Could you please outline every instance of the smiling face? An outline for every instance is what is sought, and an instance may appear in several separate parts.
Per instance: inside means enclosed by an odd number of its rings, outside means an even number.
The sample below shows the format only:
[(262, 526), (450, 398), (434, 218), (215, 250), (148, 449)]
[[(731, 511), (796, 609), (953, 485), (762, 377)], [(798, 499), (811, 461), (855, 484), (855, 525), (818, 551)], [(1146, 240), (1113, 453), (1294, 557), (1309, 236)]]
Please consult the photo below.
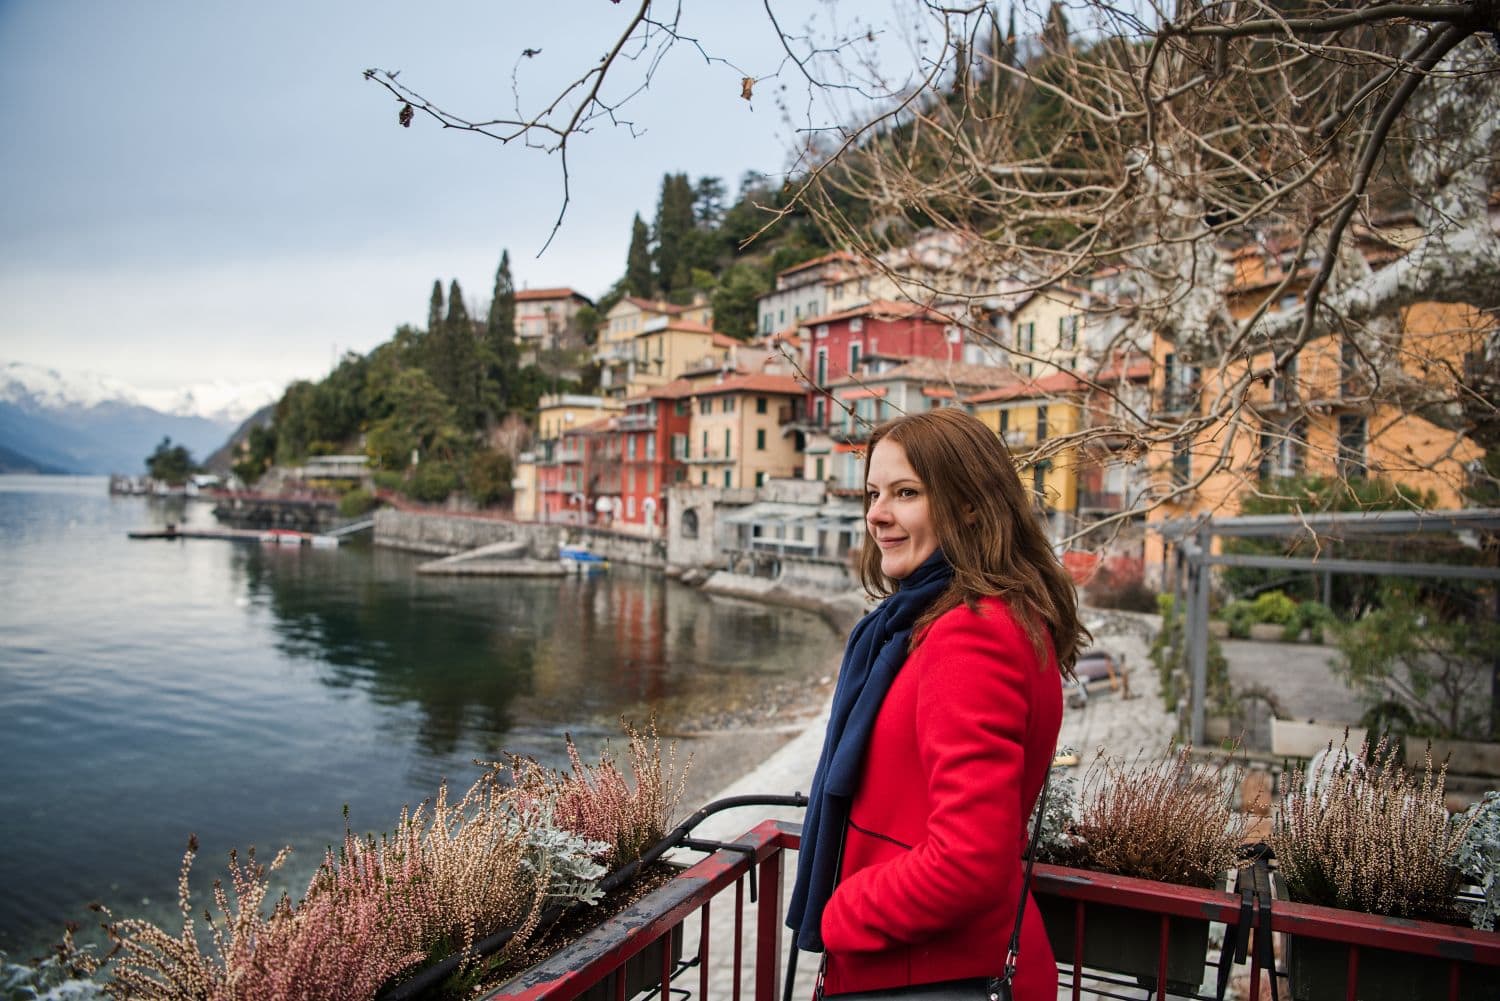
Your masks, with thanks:
[(931, 516), (927, 486), (920, 480), (908, 461), (905, 449), (897, 442), (884, 438), (876, 444), (870, 458), (867, 476), (867, 498), (866, 523), (871, 539), (880, 551), (880, 567), (883, 574), (893, 580), (903, 580), (939, 548), (938, 537)]

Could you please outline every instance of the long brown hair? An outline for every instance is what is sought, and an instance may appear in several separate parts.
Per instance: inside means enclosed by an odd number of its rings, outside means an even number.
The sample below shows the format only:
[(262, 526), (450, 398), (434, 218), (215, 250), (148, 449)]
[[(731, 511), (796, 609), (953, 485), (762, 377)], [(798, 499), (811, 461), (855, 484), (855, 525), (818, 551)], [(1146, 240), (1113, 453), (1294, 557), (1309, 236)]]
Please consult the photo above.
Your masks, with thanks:
[[(865, 463), (866, 479), (875, 446), (887, 440), (902, 446), (911, 467), (926, 488), (930, 518), (941, 549), (955, 570), (952, 583), (918, 622), (918, 631), (962, 602), (974, 608), (981, 597), (999, 596), (1009, 604), (1045, 661), (1039, 623), (1050, 636), (1061, 672), (1070, 676), (1082, 641), (1088, 634), (1078, 618), (1076, 589), (1040, 526), (1007, 449), (996, 434), (972, 416), (955, 409), (944, 408), (894, 419), (876, 428), (868, 444)], [(880, 548), (866, 543), (861, 556), (861, 582), (871, 595), (884, 598), (896, 590), (897, 583), (882, 574)]]

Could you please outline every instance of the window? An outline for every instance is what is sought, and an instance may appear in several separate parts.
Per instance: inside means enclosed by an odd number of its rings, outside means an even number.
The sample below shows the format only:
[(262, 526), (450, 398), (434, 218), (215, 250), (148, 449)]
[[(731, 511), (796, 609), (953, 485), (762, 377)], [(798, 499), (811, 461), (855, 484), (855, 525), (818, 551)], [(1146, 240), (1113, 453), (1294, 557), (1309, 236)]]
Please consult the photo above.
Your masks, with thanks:
[(726, 489), (732, 487), (732, 470), (726, 469), (723, 474), (723, 485)]
[(731, 458), (731, 451), (732, 429), (726, 428), (724, 431), (724, 458)]
[(636, 457), (637, 447), (637, 435), (630, 435), (627, 439), (627, 458), (633, 461)]
[(819, 456), (815, 461), (815, 479), (821, 481), (826, 479), (825, 472), (825, 459)]
[(778, 325), (784, 325), (785, 321), (785, 313), (784, 308), (778, 311)]
[(699, 400), (699, 411), (700, 415), (707, 415), (711, 413), (712, 401), (710, 398), (703, 398)]
[(827, 324), (818, 324), (815, 329), (815, 339), (822, 339), (827, 337), (829, 329)]
[(1173, 454), (1171, 470), (1171, 482), (1174, 487), (1184, 487), (1191, 481), (1191, 461), (1190, 442), (1185, 440), (1177, 440), (1173, 446)]
[(674, 460), (684, 460), (690, 458), (689, 438), (687, 434), (681, 433), (676, 433), (672, 435), (671, 446), (671, 455)]
[(1359, 395), (1363, 390), (1359, 376), (1361, 355), (1355, 343), (1347, 337), (1340, 344), (1340, 374), (1342, 395), (1349, 396)]
[(674, 411), (677, 416), (689, 416), (691, 409), (691, 401), (686, 398), (676, 400)]
[(683, 538), (694, 539), (698, 537), (699, 528), (698, 515), (694, 509), (688, 509), (683, 512), (681, 519), (681, 534)]
[(799, 319), (801, 314), (801, 310), (800, 305), (794, 305), (794, 319)]
[(634, 493), (636, 486), (635, 467), (627, 467), (625, 479), (626, 479), (626, 490), (630, 493)]
[(1038, 443), (1047, 437), (1048, 429), (1048, 407), (1040, 404), (1037, 408), (1037, 426), (1036, 435)]
[(1367, 420), (1364, 416), (1345, 414), (1338, 418), (1338, 453), (1336, 462), (1338, 475), (1346, 479), (1360, 479), (1365, 477), (1367, 470)]
[(1039, 506), (1044, 504), (1046, 495), (1045, 482), (1046, 462), (1039, 462), (1032, 468), (1032, 488), (1034, 496), (1034, 502)]
[(734, 412), (735, 406), (735, 399), (731, 396), (726, 396), (723, 401), (722, 406), (722, 412), (727, 414)]
[(701, 457), (706, 459), (709, 458), (709, 443), (708, 430), (701, 431), (701, 440), (702, 446)]
[(756, 397), (756, 413), (763, 415), (767, 413), (767, 398), (763, 396)]
[(764, 471), (757, 471), (755, 474), (754, 486), (759, 487), (765, 486), (766, 474)]
[(1058, 343), (1060, 348), (1067, 350), (1074, 348), (1077, 342), (1078, 315), (1059, 317)]
[(764, 428), (756, 430), (756, 449), (763, 452), (766, 448), (766, 432)]
[(855, 374), (858, 371), (861, 357), (861, 345), (855, 341), (849, 345), (849, 366), (848, 371)]
[(709, 478), (709, 474), (706, 469), (701, 472), (701, 485), (708, 486)]
[(628, 496), (626, 499), (626, 517), (633, 520), (635, 517), (635, 496)]
[(826, 347), (818, 349), (816, 357), (815, 384), (819, 386), (826, 385), (827, 381), (828, 353)]
[(656, 456), (656, 438), (654, 434), (645, 437), (645, 459), (649, 461), (655, 460)]
[(682, 467), (677, 467), (674, 472), (674, 482), (681, 483), (685, 482), (687, 478), (687, 470)]
[(1008, 433), (1010, 421), (1010, 412), (1006, 408), (999, 411), (999, 429), (1002, 437)]
[(1297, 397), (1296, 391), (1298, 378), (1298, 356), (1294, 355), (1286, 360), (1281, 371), (1273, 377), (1272, 392), (1274, 402), (1285, 405), (1296, 401)]
[(1032, 352), (1034, 348), (1034, 321), (1016, 325), (1016, 348), (1023, 352)]
[(849, 323), (849, 331), (852, 333), (858, 333), (862, 331), (863, 327), (863, 317), (853, 317)]
[(821, 425), (826, 424), (826, 398), (819, 396), (814, 400), (814, 420), (816, 424)]

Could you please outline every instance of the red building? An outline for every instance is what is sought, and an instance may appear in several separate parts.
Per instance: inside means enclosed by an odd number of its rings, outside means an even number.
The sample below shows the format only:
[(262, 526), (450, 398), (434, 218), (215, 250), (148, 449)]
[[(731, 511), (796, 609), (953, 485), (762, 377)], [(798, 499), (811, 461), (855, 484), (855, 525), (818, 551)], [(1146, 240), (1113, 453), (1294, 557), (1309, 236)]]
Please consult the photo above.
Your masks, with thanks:
[(666, 488), (672, 483), (686, 480), (686, 469), (683, 460), (692, 418), (693, 383), (685, 379), (678, 379), (625, 401), (625, 413), (617, 420), (617, 436), (620, 441), (620, 489), (621, 509), (613, 527), (648, 535), (660, 535), (666, 524)]
[(814, 387), (807, 395), (807, 413), (812, 424), (826, 426), (831, 418), (825, 390), (831, 383), (858, 373), (862, 359), (873, 355), (902, 358), (924, 357), (956, 362), (963, 359), (962, 334), (935, 311), (911, 303), (877, 300), (854, 308), (808, 319), (803, 326), (808, 333), (805, 359), (806, 372)]

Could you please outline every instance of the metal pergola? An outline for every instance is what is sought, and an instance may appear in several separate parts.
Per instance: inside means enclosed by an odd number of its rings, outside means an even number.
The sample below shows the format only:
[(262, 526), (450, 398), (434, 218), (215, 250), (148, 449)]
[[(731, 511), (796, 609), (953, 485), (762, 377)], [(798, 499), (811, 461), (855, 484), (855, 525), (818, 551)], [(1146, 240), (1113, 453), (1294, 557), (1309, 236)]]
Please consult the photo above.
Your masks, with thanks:
[[(1500, 582), (1500, 568), (1397, 561), (1214, 553), (1214, 541), (1226, 538), (1288, 538), (1306, 534), (1328, 542), (1365, 536), (1431, 533), (1480, 533), (1500, 531), (1500, 508), (1433, 511), (1378, 511), (1244, 516), (1219, 519), (1178, 519), (1164, 523), (1160, 529), (1167, 544), (1175, 549), (1174, 591), (1178, 608), (1182, 610), (1191, 681), (1190, 734), (1194, 746), (1204, 743), (1210, 591), (1212, 567), (1244, 567), (1314, 572), (1474, 580)], [(1491, 736), (1500, 730), (1500, 651), (1496, 651), (1492, 680)]]

